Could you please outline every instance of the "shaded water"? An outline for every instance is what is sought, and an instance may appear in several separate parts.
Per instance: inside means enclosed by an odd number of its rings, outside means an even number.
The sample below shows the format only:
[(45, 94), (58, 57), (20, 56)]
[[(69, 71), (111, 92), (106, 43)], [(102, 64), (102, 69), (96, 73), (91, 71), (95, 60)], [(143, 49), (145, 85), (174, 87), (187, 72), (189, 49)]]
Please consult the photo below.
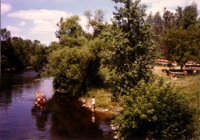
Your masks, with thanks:
[[(6, 140), (15, 139), (26, 139), (30, 140), (35, 139), (74, 139), (112, 139), (113, 133), (109, 125), (110, 119), (112, 116), (103, 113), (97, 112), (91, 112), (89, 109), (82, 107), (82, 103), (77, 100), (67, 98), (64, 96), (55, 96), (53, 92), (52, 85), (52, 78), (38, 78), (36, 73), (31, 70), (20, 72), (7, 72), (1, 74), (1, 80), (0, 103), (0, 139)], [(44, 94), (48, 101), (45, 112), (39, 109), (34, 107), (35, 97), (34, 92), (40, 91)]]

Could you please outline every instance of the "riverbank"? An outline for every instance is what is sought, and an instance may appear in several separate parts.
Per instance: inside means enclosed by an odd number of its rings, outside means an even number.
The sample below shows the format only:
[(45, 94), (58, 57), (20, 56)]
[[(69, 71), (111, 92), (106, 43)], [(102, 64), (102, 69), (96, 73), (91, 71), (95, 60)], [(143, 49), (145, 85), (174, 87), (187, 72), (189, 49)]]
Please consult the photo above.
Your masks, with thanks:
[(92, 97), (95, 97), (96, 102), (95, 105), (95, 111), (102, 112), (104, 112), (110, 114), (114, 116), (118, 114), (119, 114), (119, 113), (122, 109), (123, 108), (119, 105), (120, 104), (116, 102), (112, 102), (111, 99), (111, 93), (108, 91), (104, 89), (92, 89), (89, 91), (88, 92), (87, 96), (83, 97), (79, 99), (82, 103), (82, 106), (88, 108), (92, 110)]
[[(111, 136), (113, 140), (119, 139), (118, 138), (116, 128), (112, 123), (112, 119), (113, 121), (117, 115), (121, 112), (122, 108), (118, 103), (111, 102), (110, 98), (107, 97), (105, 97), (110, 95), (110, 93), (107, 93), (103, 92), (103, 94), (98, 94), (105, 90), (102, 89), (98, 89), (97, 92), (98, 93), (95, 97), (96, 101), (95, 110), (93, 110), (92, 99), (93, 96), (85, 97), (83, 97), (79, 99), (82, 103), (82, 107), (85, 107), (91, 110), (91, 112), (95, 113), (96, 114), (97, 112), (98, 116), (101, 116), (101, 118), (104, 118), (104, 123), (106, 120), (109, 126), (109, 129), (107, 128), (110, 132), (112, 132)], [(95, 119), (91, 121), (93, 121), (96, 119), (94, 118)]]
[[(199, 96), (200, 86), (199, 87), (200, 82), (199, 80), (200, 76), (199, 74), (195, 75), (188, 75), (184, 76), (174, 75), (177, 77), (176, 80), (171, 80), (170, 76), (167, 76), (165, 71), (164, 73), (162, 70), (168, 68), (164, 66), (155, 66), (153, 72), (155, 78), (159, 78), (162, 77), (166, 83), (170, 82), (176, 87), (183, 91), (184, 93), (187, 92), (188, 96), (189, 98), (190, 96), (191, 104), (197, 107), (198, 108), (200, 100)], [(92, 108), (92, 104), (91, 100), (93, 96), (96, 98), (96, 108), (95, 110), (97, 111), (109, 113), (115, 115), (119, 114), (119, 113), (122, 109), (122, 107), (119, 102), (112, 102), (111, 99), (111, 94), (109, 90), (105, 89), (101, 88), (103, 89), (92, 89), (89, 91), (88, 92), (87, 96), (83, 97), (80, 99), (83, 104), (83, 106), (88, 108), (90, 109)], [(180, 67), (176, 66), (178, 67), (173, 67), (177, 69)]]

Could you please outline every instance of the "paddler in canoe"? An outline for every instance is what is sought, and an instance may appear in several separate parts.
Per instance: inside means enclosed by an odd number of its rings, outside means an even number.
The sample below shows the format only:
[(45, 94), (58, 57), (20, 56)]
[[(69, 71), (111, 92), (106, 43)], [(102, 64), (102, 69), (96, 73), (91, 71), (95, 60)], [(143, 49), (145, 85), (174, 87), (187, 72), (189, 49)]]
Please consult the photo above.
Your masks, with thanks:
[(38, 105), (38, 104), (43, 105), (47, 104), (46, 103), (46, 100), (44, 96), (39, 92), (37, 92), (36, 95), (36, 100), (35, 104)]

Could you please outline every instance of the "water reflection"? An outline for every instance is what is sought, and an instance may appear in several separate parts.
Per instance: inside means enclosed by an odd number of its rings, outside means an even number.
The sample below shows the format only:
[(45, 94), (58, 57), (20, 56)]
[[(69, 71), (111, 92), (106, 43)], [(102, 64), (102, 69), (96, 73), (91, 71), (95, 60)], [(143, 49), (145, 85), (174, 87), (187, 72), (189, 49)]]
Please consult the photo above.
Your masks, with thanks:
[(4, 105), (5, 103), (7, 107), (8, 105), (9, 107), (9, 105), (12, 101), (12, 96), (11, 92), (7, 91), (8, 92), (1, 92), (0, 95), (0, 107), (6, 106)]
[[(0, 139), (63, 139), (112, 139), (112, 132), (109, 128), (109, 125), (111, 117), (107, 114), (95, 111), (94, 112), (84, 107), (82, 107), (82, 103), (75, 99), (69, 98), (63, 95), (54, 95), (52, 87), (52, 78), (38, 78), (36, 73), (31, 70), (22, 72), (4, 73), (1, 76), (0, 106)], [(45, 96), (47, 100), (47, 104), (43, 107), (39, 106), (35, 106), (35, 97), (34, 92), (41, 91)]]
[(46, 129), (46, 125), (48, 121), (48, 113), (46, 109), (41, 109), (41, 107), (36, 105), (34, 105), (31, 111), (33, 117), (35, 117), (36, 121), (36, 125), (38, 130), (41, 131), (45, 131)]
[(37, 73), (31, 70), (26, 70), (28, 71), (23, 72), (25, 71), (4, 72), (2, 72), (0, 81), (0, 89), (1, 87), (0, 94), (0, 107), (9, 106), (13, 100), (13, 98), (19, 97), (23, 96), (23, 89), (26, 88), (32, 89), (34, 87), (38, 86), (38, 82), (33, 80), (37, 77)]
[(51, 125), (52, 123), (51, 129), (51, 133), (52, 133), (54, 137), (76, 138), (103, 138), (102, 133), (102, 131), (98, 128), (98, 124), (91, 121), (92, 116), (92, 112), (88, 109), (86, 108), (82, 108), (82, 103), (77, 100), (60, 95), (54, 95), (50, 101), (48, 107), (52, 116), (51, 117)]
[[(49, 116), (44, 116), (38, 112), (35, 114), (30, 113), (32, 109), (33, 105), (35, 101), (35, 97), (34, 93), (39, 90), (44, 89), (45, 94), (52, 97), (52, 78), (41, 78), (37, 77), (37, 73), (32, 70), (25, 70), (27, 71), (16, 72), (18, 71), (12, 72), (1, 72), (0, 95), (0, 120), (1, 118), (0, 125), (0, 139), (4, 140), (15, 139), (40, 139), (44, 137), (49, 140), (51, 137), (49, 130), (48, 117)], [(45, 131), (38, 131), (38, 129), (43, 130)], [(44, 123), (46, 119), (46, 124)], [(35, 117), (37, 120), (37, 124)]]
[(95, 122), (95, 113), (96, 112), (92, 111), (92, 117), (91, 121), (94, 122)]

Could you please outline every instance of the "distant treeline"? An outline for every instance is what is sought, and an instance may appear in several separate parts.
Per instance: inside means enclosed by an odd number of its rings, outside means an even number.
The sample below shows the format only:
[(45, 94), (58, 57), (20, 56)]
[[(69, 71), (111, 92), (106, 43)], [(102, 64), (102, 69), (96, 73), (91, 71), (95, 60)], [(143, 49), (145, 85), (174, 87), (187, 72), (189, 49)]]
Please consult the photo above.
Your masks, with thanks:
[(172, 12), (164, 8), (162, 16), (160, 12), (155, 13), (154, 15), (151, 13), (148, 15), (146, 21), (150, 23), (152, 31), (154, 35), (154, 41), (156, 42), (159, 55), (158, 54), (158, 58), (162, 58), (175, 61), (183, 67), (184, 64), (188, 61), (193, 61), (199, 63), (200, 61), (200, 31), (200, 17), (197, 5), (194, 3), (184, 8), (180, 7), (177, 8), (175, 12)]
[(38, 73), (41, 69), (42, 71), (42, 67), (47, 63), (47, 47), (41, 44), (38, 40), (33, 41), (26, 39), (28, 40), (25, 40), (19, 37), (11, 37), (10, 35), (10, 31), (4, 28), (5, 29), (1, 29), (1, 70), (20, 70), (24, 69), (28, 67), (33, 67)]

